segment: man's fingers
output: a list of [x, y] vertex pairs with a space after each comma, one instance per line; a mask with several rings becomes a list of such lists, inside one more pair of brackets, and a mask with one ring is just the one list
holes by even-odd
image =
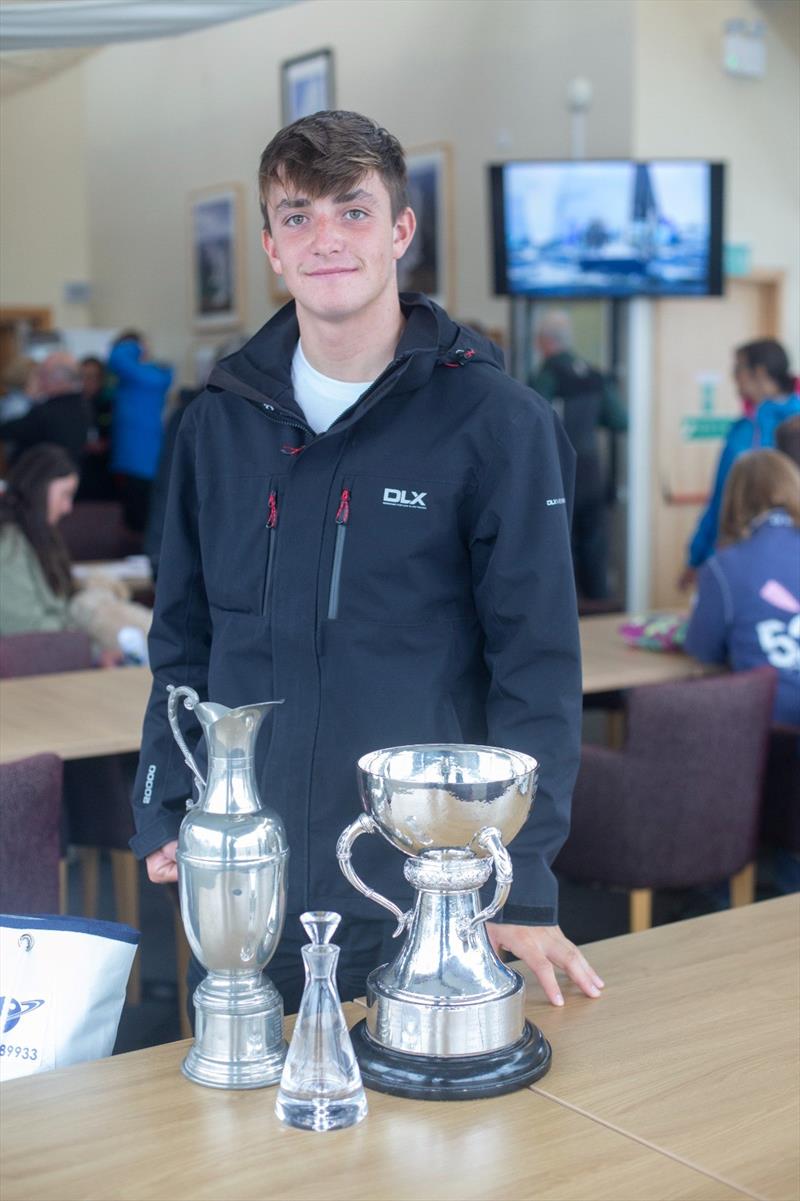
[[547, 998], [552, 1005], [563, 1006], [564, 1002], [552, 965], [548, 959], [538, 959], [530, 965], [538, 979]]
[[570, 978], [587, 995], [594, 997], [600, 996], [603, 982], [590, 966], [588, 962], [576, 946], [565, 940], [551, 950], [550, 957], [555, 964], [564, 971]]

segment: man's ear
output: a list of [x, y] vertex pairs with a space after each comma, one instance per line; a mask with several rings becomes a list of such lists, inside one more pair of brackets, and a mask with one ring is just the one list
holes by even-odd
[[282, 266], [276, 250], [274, 240], [269, 232], [264, 228], [261, 235], [263, 248], [268, 258], [273, 271], [278, 275], [282, 275]]
[[416, 217], [411, 207], [406, 207], [398, 216], [394, 222], [393, 237], [393, 259], [400, 260], [406, 252], [414, 236], [416, 228]]

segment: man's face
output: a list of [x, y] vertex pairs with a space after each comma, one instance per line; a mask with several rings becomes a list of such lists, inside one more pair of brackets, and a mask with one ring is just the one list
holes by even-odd
[[299, 309], [323, 320], [340, 321], [366, 310], [390, 291], [396, 292], [396, 262], [403, 256], [415, 232], [414, 212], [407, 208], [392, 221], [389, 192], [379, 175], [371, 171], [345, 195], [309, 199], [290, 185], [272, 185], [267, 196], [270, 231], [262, 234], [263, 245], [274, 270], [282, 276]]

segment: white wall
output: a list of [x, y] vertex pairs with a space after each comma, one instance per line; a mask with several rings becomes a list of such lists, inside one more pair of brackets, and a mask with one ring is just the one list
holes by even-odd
[[80, 64], [36, 86], [18, 92], [3, 100], [0, 112], [0, 304], [51, 307], [56, 325], [78, 326], [87, 324], [87, 307], [63, 302], [63, 286], [66, 281], [86, 281], [89, 277], [89, 248], [87, 218], [83, 68]]
[[[797, 162], [800, 145], [800, 5], [784, 0], [770, 4], [757, 4], [750, 0], [636, 0], [634, 154], [643, 157], [696, 156], [722, 159], [728, 163], [726, 241], [751, 245], [754, 268], [785, 270], [782, 335], [794, 365], [800, 364], [800, 179]], [[732, 17], [766, 21], [767, 72], [763, 81], [729, 76], [722, 69], [723, 22]]]
[[138, 324], [150, 332], [157, 353], [173, 358], [188, 375], [188, 351], [198, 338], [191, 331], [188, 290], [187, 195], [191, 189], [237, 180], [246, 185], [247, 327], [256, 329], [272, 311], [260, 235], [255, 178], [260, 151], [279, 126], [279, 67], [283, 59], [326, 46], [334, 50], [338, 106], [367, 112], [410, 146], [445, 140], [454, 152], [457, 282], [454, 309], [459, 314], [505, 325], [507, 303], [491, 299], [486, 163], [509, 157], [569, 153], [569, 127], [564, 98], [568, 79], [579, 73], [594, 79], [596, 102], [589, 139], [592, 153], [625, 154], [631, 138], [632, 11], [627, 0], [589, 0], [564, 4], [543, 0], [311, 0], [303, 4], [176, 39], [106, 48], [86, 64], [89, 223], [95, 299], [92, 318], [99, 325]]

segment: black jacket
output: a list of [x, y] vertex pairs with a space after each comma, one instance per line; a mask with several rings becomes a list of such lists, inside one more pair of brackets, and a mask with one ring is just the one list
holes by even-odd
[[0, 439], [15, 442], [15, 460], [25, 450], [41, 443], [51, 443], [59, 445], [69, 452], [77, 467], [81, 466], [90, 422], [90, 407], [80, 393], [67, 393], [52, 397], [32, 407], [26, 415], [15, 420], [0, 425]]
[[[501, 372], [495, 347], [453, 323], [441, 309], [419, 295], [404, 295], [407, 326], [393, 362], [365, 394], [324, 433], [314, 436], [292, 396], [290, 366], [299, 330], [291, 303], [238, 352], [221, 363], [182, 420], [175, 450], [150, 646], [154, 678], [133, 802], [138, 832], [130, 844], [140, 857], [175, 838], [192, 782], [166, 720], [166, 685], [185, 683], [226, 706], [285, 698], [259, 738], [257, 769], [263, 800], [283, 815], [291, 850], [288, 912], [321, 907], [373, 919], [386, 915], [347, 884], [335, 859], [336, 838], [360, 810], [355, 765], [360, 755], [381, 747], [422, 742], [486, 743], [529, 752], [541, 762], [540, 783], [531, 819], [510, 846], [516, 872], [505, 920], [547, 924], [556, 921], [557, 888], [549, 866], [567, 834], [571, 793], [579, 759], [581, 697], [578, 629], [570, 550], [568, 505], [575, 457], [549, 404]], [[364, 880], [404, 906], [410, 898], [399, 853], [377, 835], [359, 840], [354, 861]]]

